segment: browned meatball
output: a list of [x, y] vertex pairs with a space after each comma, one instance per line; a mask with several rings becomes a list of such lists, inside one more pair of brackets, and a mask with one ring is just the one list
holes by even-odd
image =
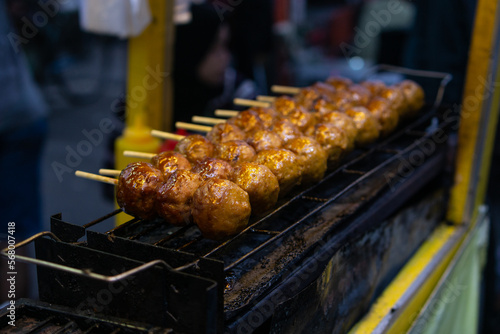
[[194, 135], [187, 136], [176, 144], [175, 151], [182, 154], [192, 163], [205, 159], [205, 158], [213, 156], [214, 150], [214, 146], [208, 139], [201, 135], [196, 134]]
[[256, 153], [253, 147], [246, 142], [241, 140], [234, 140], [232, 141], [227, 141], [216, 146], [215, 155], [216, 158], [224, 160], [228, 162], [233, 166], [240, 162], [251, 161], [255, 157]]
[[238, 113], [238, 115], [229, 119], [227, 123], [235, 125], [242, 130], [247, 133], [255, 130], [264, 128], [264, 125], [259, 116], [255, 111], [249, 109]]
[[404, 80], [398, 85], [402, 90], [407, 102], [408, 115], [411, 116], [417, 113], [423, 106], [425, 102], [425, 95], [422, 87], [415, 82], [411, 80]]
[[192, 206], [192, 199], [194, 192], [198, 189], [202, 182], [200, 175], [189, 170], [176, 170], [158, 189], [156, 199], [156, 209], [159, 215], [172, 225], [181, 226], [189, 224], [192, 220], [191, 212]]
[[256, 113], [259, 117], [263, 125], [266, 129], [270, 128], [273, 124], [279, 117], [280, 116], [278, 112], [272, 108], [254, 107], [253, 107], [249, 109]]
[[203, 180], [214, 178], [228, 179], [232, 173], [234, 168], [230, 165], [227, 161], [215, 158], [207, 158], [203, 160], [196, 163], [193, 167], [192, 171], [200, 175]]
[[152, 164], [144, 162], [137, 162], [129, 164], [120, 174], [116, 190], [116, 199], [119, 206], [127, 213], [135, 217], [143, 219], [150, 219], [157, 216], [155, 209], [156, 194], [156, 190], [164, 180], [163, 176], [161, 171], [153, 167]]
[[345, 90], [354, 83], [352, 81], [351, 79], [334, 76], [330, 77], [326, 80], [326, 83], [332, 86], [337, 90]]
[[377, 96], [382, 90], [386, 88], [386, 86], [383, 81], [377, 80], [369, 80], [361, 83], [360, 85], [368, 89], [370, 92], [372, 96]]
[[314, 87], [305, 87], [307, 88], [302, 88], [299, 93], [294, 96], [297, 106], [301, 106], [307, 110], [311, 110], [313, 107], [317, 99], [321, 97], [321, 96]]
[[265, 150], [258, 153], [254, 161], [255, 163], [267, 166], [277, 178], [280, 186], [280, 192], [279, 196], [282, 197], [288, 193], [293, 188], [301, 183], [302, 177], [303, 167], [301, 162], [297, 155], [290, 151], [285, 149], [271, 149], [269, 150]]
[[398, 124], [399, 118], [398, 112], [393, 109], [390, 102], [388, 100], [378, 97], [374, 97], [367, 106], [367, 108], [370, 112], [378, 121], [380, 125], [380, 136], [386, 136], [395, 130]]
[[321, 119], [321, 123], [330, 123], [342, 129], [346, 134], [349, 137], [351, 145], [346, 149], [350, 150], [354, 149], [355, 144], [358, 133], [358, 129], [356, 127], [355, 123], [351, 117], [344, 113], [335, 111], [333, 111], [323, 115]]
[[399, 86], [391, 86], [384, 89], [379, 93], [379, 97], [388, 100], [390, 103], [392, 108], [397, 112], [399, 116], [405, 115], [407, 111], [407, 102], [402, 90]]
[[324, 114], [334, 111], [342, 111], [342, 109], [338, 108], [337, 105], [324, 99], [319, 99], [315, 104], [313, 109], [317, 112], [319, 117]]
[[302, 134], [300, 130], [289, 120], [285, 119], [281, 119], [277, 121], [276, 121], [272, 127], [271, 130], [272, 131], [279, 135], [283, 142], [285, 143], [289, 140], [298, 137], [302, 136]]
[[334, 110], [345, 110], [350, 108], [354, 106], [355, 105], [352, 100], [351, 94], [346, 90], [340, 90], [342, 91], [338, 91], [334, 96], [333, 95], [329, 101], [330, 105], [334, 106]]
[[254, 163], [244, 162], [235, 167], [231, 180], [245, 191], [248, 193], [253, 214], [260, 215], [273, 208], [277, 201], [280, 189], [278, 180], [268, 167]]
[[372, 95], [370, 91], [365, 87], [361, 85], [353, 85], [348, 88], [348, 92], [350, 95], [350, 99], [353, 105], [360, 106], [366, 106], [366, 105], [369, 101], [370, 100]]
[[226, 123], [219, 123], [213, 127], [211, 131], [207, 133], [207, 139], [213, 143], [216, 144], [222, 143], [226, 141], [235, 140], [245, 140], [246, 136], [245, 132], [235, 125]]
[[248, 194], [234, 183], [228, 180], [218, 179], [208, 179], [195, 192], [193, 198], [192, 212], [193, 220], [202, 232], [203, 236], [209, 239], [222, 240], [241, 232], [247, 226], [251, 213], [251, 208]]
[[[331, 85], [321, 82], [317, 82], [312, 86], [320, 96], [322, 98], [327, 100], [329, 99], [336, 94], [336, 89]], [[317, 98], [315, 102], [318, 100]]]
[[297, 105], [294, 99], [288, 96], [280, 96], [275, 99], [273, 103], [273, 108], [281, 115], [285, 116], [292, 112], [297, 106]]
[[328, 156], [328, 162], [334, 164], [338, 163], [343, 156], [348, 152], [348, 148], [352, 146], [350, 139], [344, 131], [340, 128], [330, 123], [321, 123], [316, 125], [315, 139], [322, 147], [326, 152]]
[[364, 146], [369, 144], [379, 138], [380, 132], [380, 125], [377, 119], [364, 107], [353, 107], [353, 108], [346, 110], [345, 113], [352, 118], [358, 130], [356, 140], [356, 144], [360, 146]]
[[304, 108], [300, 106], [298, 106], [298, 107], [286, 116], [286, 118], [296, 126], [302, 132], [306, 131], [307, 129], [316, 124], [316, 119], [315, 114], [312, 113], [308, 111]]
[[328, 156], [326, 152], [317, 141], [309, 137], [303, 136], [290, 140], [283, 148], [290, 150], [298, 156], [304, 168], [302, 176], [302, 184], [308, 185], [316, 183], [322, 179], [327, 169], [327, 162]]
[[280, 136], [276, 133], [270, 130], [258, 130], [253, 133], [246, 141], [254, 148], [257, 153], [263, 150], [274, 148], [281, 148], [283, 145], [283, 141]]
[[188, 170], [192, 168], [191, 164], [186, 157], [178, 152], [168, 151], [164, 151], [166, 152], [161, 152], [153, 157], [151, 160], [152, 165], [163, 173], [165, 180], [171, 174], [178, 170]]

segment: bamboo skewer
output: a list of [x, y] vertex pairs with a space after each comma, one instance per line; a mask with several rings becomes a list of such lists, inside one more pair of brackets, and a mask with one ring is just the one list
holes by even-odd
[[267, 102], [259, 101], [244, 99], [239, 98], [235, 98], [233, 101], [234, 104], [237, 105], [252, 107], [269, 107], [271, 103]]
[[77, 170], [76, 172], [75, 170], [75, 175], [79, 177], [110, 184], [115, 185], [119, 184], [117, 179], [91, 173], [89, 173]]
[[297, 94], [300, 92], [300, 88], [296, 87], [286, 86], [277, 85], [273, 85], [272, 87], [271, 85], [271, 90], [273, 93], [286, 94]]
[[215, 125], [217, 124], [226, 122], [226, 120], [224, 119], [215, 118], [209, 117], [197, 116], [193, 116], [192, 119], [193, 122], [198, 123]]
[[255, 98], [259, 101], [272, 103], [273, 102], [276, 100], [276, 97], [272, 96], [266, 96], [260, 95]]
[[232, 110], [218, 109], [213, 113], [217, 116], [226, 117], [234, 117], [238, 115], [239, 113], [238, 111]]
[[157, 130], [151, 130], [151, 135], [154, 137], [165, 139], [175, 140], [178, 141], [182, 140], [185, 136], [171, 133], [166, 132]]
[[189, 123], [181, 122], [176, 122], [175, 125], [177, 128], [194, 131], [204, 132], [208, 132], [212, 130], [212, 127]]
[[123, 154], [124, 156], [129, 157], [145, 159], [149, 159], [153, 158], [156, 154], [152, 153], [139, 152], [135, 151], [129, 151], [127, 150], [123, 152]]
[[122, 172], [120, 170], [110, 169], [99, 169], [99, 173], [100, 175], [111, 176], [115, 176], [113, 177], [120, 176], [118, 175]]

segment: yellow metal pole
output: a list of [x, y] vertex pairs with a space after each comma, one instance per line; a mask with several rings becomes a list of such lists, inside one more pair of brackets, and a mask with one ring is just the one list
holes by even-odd
[[460, 121], [458, 147], [454, 185], [452, 189], [447, 217], [449, 221], [458, 224], [473, 221], [473, 217], [477, 216], [478, 205], [483, 201], [488, 177], [486, 173], [489, 169], [496, 122], [498, 118], [498, 88], [495, 89], [493, 83], [497, 73], [498, 42], [498, 2], [489, 0], [479, 0], [477, 7], [472, 39], [461, 111]]
[[[150, 7], [153, 17], [152, 23], [138, 36], [129, 39], [128, 46], [127, 90], [126, 99], [126, 126], [122, 135], [115, 141], [115, 168], [122, 170], [126, 165], [139, 159], [122, 156], [124, 151], [127, 150], [156, 153], [161, 143], [159, 139], [152, 137], [150, 133], [151, 129], [169, 130], [172, 122], [172, 83], [170, 74], [172, 65], [174, 27], [173, 22], [173, 1], [155, 0], [149, 0]], [[118, 225], [132, 218], [125, 214], [119, 214], [116, 219]]]

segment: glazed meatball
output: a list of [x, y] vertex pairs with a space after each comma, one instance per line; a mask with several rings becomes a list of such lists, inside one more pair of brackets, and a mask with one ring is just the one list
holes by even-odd
[[261, 152], [259, 151], [275, 148], [281, 148], [283, 145], [283, 141], [280, 136], [276, 133], [270, 130], [259, 130], [251, 134], [253, 135], [247, 139], [247, 142], [254, 148], [256, 152]]
[[307, 185], [314, 184], [322, 179], [327, 169], [327, 164], [328, 156], [326, 152], [317, 141], [309, 137], [303, 136], [291, 140], [283, 147], [289, 150], [296, 154], [304, 167], [302, 175], [302, 184]]
[[155, 205], [156, 197], [156, 190], [164, 180], [162, 172], [158, 169], [154, 168], [152, 164], [144, 162], [136, 162], [130, 164], [124, 169], [120, 173], [116, 190], [116, 199], [119, 206], [127, 213], [135, 217], [143, 219], [151, 219], [156, 217]]
[[245, 132], [234, 124], [224, 123], [219, 123], [213, 127], [211, 131], [207, 133], [207, 139], [213, 143], [218, 144], [222, 143], [226, 141], [235, 140], [245, 140], [246, 136]]
[[326, 152], [328, 156], [328, 161], [330, 164], [334, 164], [338, 163], [343, 156], [348, 152], [348, 148], [352, 145], [349, 138], [346, 133], [340, 128], [330, 123], [321, 123], [317, 125], [316, 124], [315, 139], [321, 146]]
[[351, 145], [346, 150], [350, 150], [354, 149], [355, 144], [358, 133], [358, 129], [356, 127], [355, 123], [351, 117], [344, 113], [335, 111], [333, 111], [323, 115], [321, 119], [321, 123], [330, 123], [342, 129], [346, 134], [349, 137]]
[[229, 119], [226, 123], [232, 124], [236, 126], [242, 130], [247, 133], [251, 132], [255, 130], [264, 128], [264, 125], [257, 113], [250, 109], [243, 111], [238, 113], [238, 115]]
[[231, 180], [245, 191], [247, 191], [253, 214], [260, 215], [273, 208], [277, 201], [280, 189], [278, 180], [268, 167], [254, 163], [244, 162], [235, 167]]
[[[331, 85], [321, 82], [317, 82], [312, 86], [320, 96], [322, 98], [327, 100], [329, 99], [336, 94], [336, 89]], [[317, 98], [315, 102], [318, 100]]]
[[214, 150], [214, 146], [208, 139], [201, 135], [196, 134], [194, 135], [187, 136], [177, 143], [174, 151], [181, 153], [187, 158], [189, 162], [194, 163], [209, 157], [213, 156]]
[[279, 113], [275, 110], [273, 108], [253, 107], [248, 110], [250, 110], [256, 113], [261, 121], [264, 127], [264, 128], [269, 129], [279, 117]]
[[326, 83], [332, 86], [337, 90], [345, 90], [350, 86], [353, 84], [352, 80], [346, 78], [334, 76], [330, 77], [326, 80]]
[[370, 92], [372, 96], [378, 96], [381, 91], [386, 88], [386, 86], [383, 81], [377, 80], [369, 80], [361, 83], [360, 85], [368, 89]]
[[233, 166], [240, 162], [251, 161], [255, 157], [256, 153], [253, 147], [246, 142], [241, 140], [234, 140], [230, 141], [227, 141], [216, 146], [216, 148], [214, 156], [219, 159], [224, 160], [228, 162]]
[[272, 105], [273, 107], [280, 115], [285, 116], [292, 112], [297, 106], [297, 105], [294, 99], [288, 96], [280, 96], [275, 99]]
[[316, 124], [316, 119], [315, 114], [312, 113], [303, 108], [304, 107], [299, 106], [285, 117], [292, 123], [302, 132], [306, 131], [307, 129]]
[[168, 151], [164, 151], [166, 152], [161, 152], [153, 157], [151, 160], [152, 165], [163, 173], [165, 180], [173, 173], [178, 170], [188, 170], [192, 168], [191, 164], [186, 157], [178, 152]]
[[193, 220], [201, 231], [204, 237], [215, 240], [223, 240], [240, 232], [247, 226], [251, 213], [251, 208], [248, 194], [236, 184], [228, 180], [214, 178], [206, 181], [196, 190], [193, 197], [192, 212]]
[[398, 112], [393, 109], [390, 102], [388, 100], [378, 97], [373, 98], [367, 106], [367, 108], [370, 112], [378, 121], [380, 125], [380, 136], [386, 136], [395, 130], [398, 124], [399, 118]]
[[202, 179], [200, 175], [189, 170], [177, 170], [159, 187], [158, 187], [156, 199], [156, 209], [159, 215], [172, 225], [181, 226], [189, 224], [192, 220], [191, 212], [192, 206], [192, 199], [194, 192], [198, 189], [202, 182]]
[[346, 114], [352, 118], [355, 124], [358, 131], [356, 139], [356, 144], [360, 146], [364, 146], [369, 144], [379, 138], [380, 132], [380, 125], [376, 118], [364, 107], [355, 107], [345, 111]]
[[319, 99], [315, 104], [313, 109], [315, 110], [320, 118], [324, 114], [334, 111], [335, 111], [339, 112], [343, 110], [339, 108], [335, 104], [324, 99]]
[[422, 108], [425, 103], [425, 95], [422, 87], [415, 82], [411, 80], [404, 80], [397, 85], [401, 88], [406, 99], [407, 104], [408, 116], [414, 115]]
[[350, 99], [352, 104], [356, 106], [364, 106], [368, 103], [372, 96], [370, 91], [368, 89], [361, 85], [353, 85], [348, 88], [348, 92], [350, 95]]
[[231, 175], [233, 171], [232, 167], [227, 161], [215, 158], [207, 158], [203, 160], [196, 163], [193, 167], [192, 172], [199, 174], [202, 179], [205, 180], [212, 178], [228, 179]]
[[256, 163], [268, 167], [277, 178], [279, 183], [280, 191], [279, 197], [283, 197], [293, 188], [301, 183], [302, 177], [303, 167], [301, 162], [297, 155], [290, 151], [285, 149], [272, 149], [268, 150], [265, 150], [258, 153], [254, 161]]
[[406, 99], [401, 88], [398, 86], [391, 86], [384, 89], [380, 92], [378, 96], [385, 99], [390, 102], [392, 108], [397, 112], [399, 116], [404, 116], [407, 111], [407, 106]]
[[294, 96], [297, 106], [301, 106], [307, 110], [311, 110], [313, 107], [317, 99], [321, 97], [320, 95], [314, 87], [305, 87], [307, 88], [302, 88], [299, 93]]
[[289, 120], [285, 119], [281, 119], [277, 121], [276, 121], [272, 127], [271, 130], [280, 136], [280, 137], [284, 143], [294, 138], [302, 136], [302, 134], [300, 130]]

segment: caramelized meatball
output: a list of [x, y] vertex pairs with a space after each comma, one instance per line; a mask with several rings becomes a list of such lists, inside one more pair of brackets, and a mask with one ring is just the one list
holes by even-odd
[[368, 80], [370, 81], [365, 81], [360, 84], [362, 86], [368, 89], [370, 92], [372, 96], [378, 96], [381, 91], [386, 88], [386, 86], [383, 81], [377, 80]]
[[406, 99], [401, 88], [398, 86], [391, 86], [381, 90], [378, 97], [383, 98], [390, 102], [392, 108], [397, 112], [399, 116], [405, 115], [407, 111], [407, 106]]
[[333, 111], [323, 115], [321, 119], [321, 123], [330, 123], [338, 127], [343, 130], [349, 138], [351, 145], [346, 150], [350, 150], [354, 149], [355, 144], [358, 133], [358, 129], [356, 127], [355, 123], [351, 117], [344, 113], [335, 111]]
[[303, 108], [304, 107], [299, 106], [285, 117], [291, 122], [302, 132], [306, 131], [307, 129], [316, 124], [316, 119], [315, 114], [312, 113]]
[[342, 111], [342, 109], [338, 108], [337, 105], [324, 99], [319, 99], [315, 104], [313, 109], [317, 112], [319, 117], [320, 117], [324, 114], [334, 111]]
[[189, 170], [176, 170], [158, 189], [156, 199], [156, 209], [159, 215], [172, 225], [181, 226], [189, 224], [192, 220], [191, 212], [192, 206], [192, 199], [194, 192], [198, 189], [202, 182], [202, 179], [200, 175]]
[[181, 153], [187, 158], [189, 162], [194, 163], [209, 157], [213, 156], [214, 146], [208, 139], [201, 135], [196, 134], [194, 135], [187, 136], [177, 143], [174, 151]]
[[337, 90], [345, 90], [350, 86], [353, 84], [352, 80], [346, 78], [334, 76], [330, 77], [326, 80], [326, 83], [332, 86]]
[[336, 110], [345, 110], [350, 108], [354, 106], [350, 93], [346, 90], [343, 90], [338, 92], [329, 100], [329, 104], [333, 106], [335, 111]]
[[281, 119], [277, 121], [276, 121], [272, 127], [271, 130], [280, 136], [280, 137], [284, 143], [294, 138], [302, 136], [302, 134], [300, 130], [289, 120], [285, 119]]
[[297, 155], [290, 151], [285, 149], [272, 149], [259, 152], [255, 158], [254, 162], [261, 165], [264, 165], [270, 169], [273, 174], [277, 177], [280, 188], [280, 192], [279, 196], [282, 197], [288, 193], [293, 188], [301, 183], [303, 167], [301, 162]]
[[[317, 82], [312, 86], [320, 96], [322, 98], [327, 100], [329, 99], [336, 94], [336, 89], [331, 85], [321, 82]], [[317, 98], [315, 102], [318, 100]]]
[[404, 80], [398, 85], [402, 90], [407, 102], [408, 115], [411, 116], [417, 113], [423, 106], [425, 102], [425, 95], [422, 87], [415, 82], [411, 80]]
[[246, 136], [245, 132], [237, 126], [233, 124], [225, 123], [219, 123], [213, 127], [211, 131], [207, 133], [207, 139], [215, 144], [219, 144], [227, 141], [234, 140], [245, 140]]
[[119, 206], [127, 213], [135, 217], [143, 219], [151, 219], [156, 217], [155, 205], [156, 197], [156, 190], [164, 180], [163, 176], [161, 171], [153, 167], [152, 164], [144, 162], [136, 162], [130, 164], [124, 169], [120, 173], [116, 190], [116, 199]]
[[254, 148], [256, 152], [273, 148], [281, 148], [283, 145], [283, 141], [280, 136], [276, 133], [272, 131], [268, 130], [259, 130], [252, 133], [252, 136], [247, 139], [247, 142]]
[[367, 106], [367, 108], [370, 112], [378, 121], [380, 125], [380, 136], [386, 136], [395, 130], [398, 124], [399, 118], [398, 112], [393, 109], [389, 101], [385, 99], [378, 97], [374, 97]]
[[288, 115], [290, 113], [297, 107], [296, 103], [294, 99], [288, 96], [280, 96], [275, 99], [273, 103], [273, 108], [280, 114], [284, 116]]
[[202, 179], [205, 180], [212, 178], [228, 179], [232, 173], [234, 168], [230, 165], [227, 161], [215, 158], [207, 158], [203, 160], [196, 163], [193, 167], [192, 172], [199, 174]]
[[275, 110], [273, 108], [253, 107], [248, 110], [251, 110], [257, 114], [263, 125], [266, 129], [270, 128], [279, 117], [279, 113]]
[[171, 174], [178, 170], [188, 170], [192, 168], [191, 164], [186, 157], [178, 152], [168, 151], [164, 151], [166, 152], [161, 152], [153, 157], [151, 160], [152, 165], [163, 173], [165, 180]]
[[207, 180], [196, 190], [193, 197], [192, 212], [193, 220], [202, 232], [203, 236], [209, 239], [222, 240], [241, 232], [247, 226], [251, 213], [251, 208], [248, 194], [236, 184], [228, 180], [218, 179], [216, 178]]
[[337, 163], [344, 156], [348, 149], [352, 145], [350, 139], [344, 131], [340, 128], [330, 123], [321, 123], [316, 125], [315, 138], [316, 140], [322, 147], [326, 152], [328, 156], [328, 161], [331, 163]]
[[357, 145], [364, 146], [369, 144], [379, 138], [380, 132], [380, 125], [376, 118], [364, 107], [353, 107], [353, 108], [346, 110], [345, 113], [352, 118], [358, 130], [356, 140]]
[[233, 166], [240, 162], [251, 161], [255, 157], [256, 153], [253, 147], [246, 142], [241, 140], [235, 140], [231, 141], [227, 141], [216, 146], [215, 154], [214, 156], [219, 159], [224, 160], [228, 162]]
[[318, 142], [311, 138], [304, 136], [290, 140], [284, 147], [284, 148], [289, 150], [296, 154], [304, 167], [302, 175], [302, 183], [306, 185], [314, 184], [322, 179], [327, 169], [327, 165], [328, 155]]
[[238, 115], [229, 119], [227, 123], [235, 125], [242, 130], [247, 133], [255, 130], [264, 128], [264, 125], [259, 116], [255, 111], [249, 109], [238, 113]]
[[312, 109], [314, 105], [316, 100], [321, 97], [320, 95], [314, 87], [305, 87], [307, 88], [302, 88], [299, 93], [294, 96], [297, 106], [301, 106], [307, 110], [311, 110]]
[[352, 104], [358, 106], [364, 106], [368, 103], [371, 98], [371, 92], [365, 87], [361, 85], [353, 85], [348, 88], [348, 92], [350, 95], [350, 99]]
[[249, 199], [253, 214], [260, 215], [273, 208], [277, 201], [280, 189], [278, 180], [268, 167], [254, 163], [244, 162], [235, 167], [231, 180], [245, 191], [248, 193]]

